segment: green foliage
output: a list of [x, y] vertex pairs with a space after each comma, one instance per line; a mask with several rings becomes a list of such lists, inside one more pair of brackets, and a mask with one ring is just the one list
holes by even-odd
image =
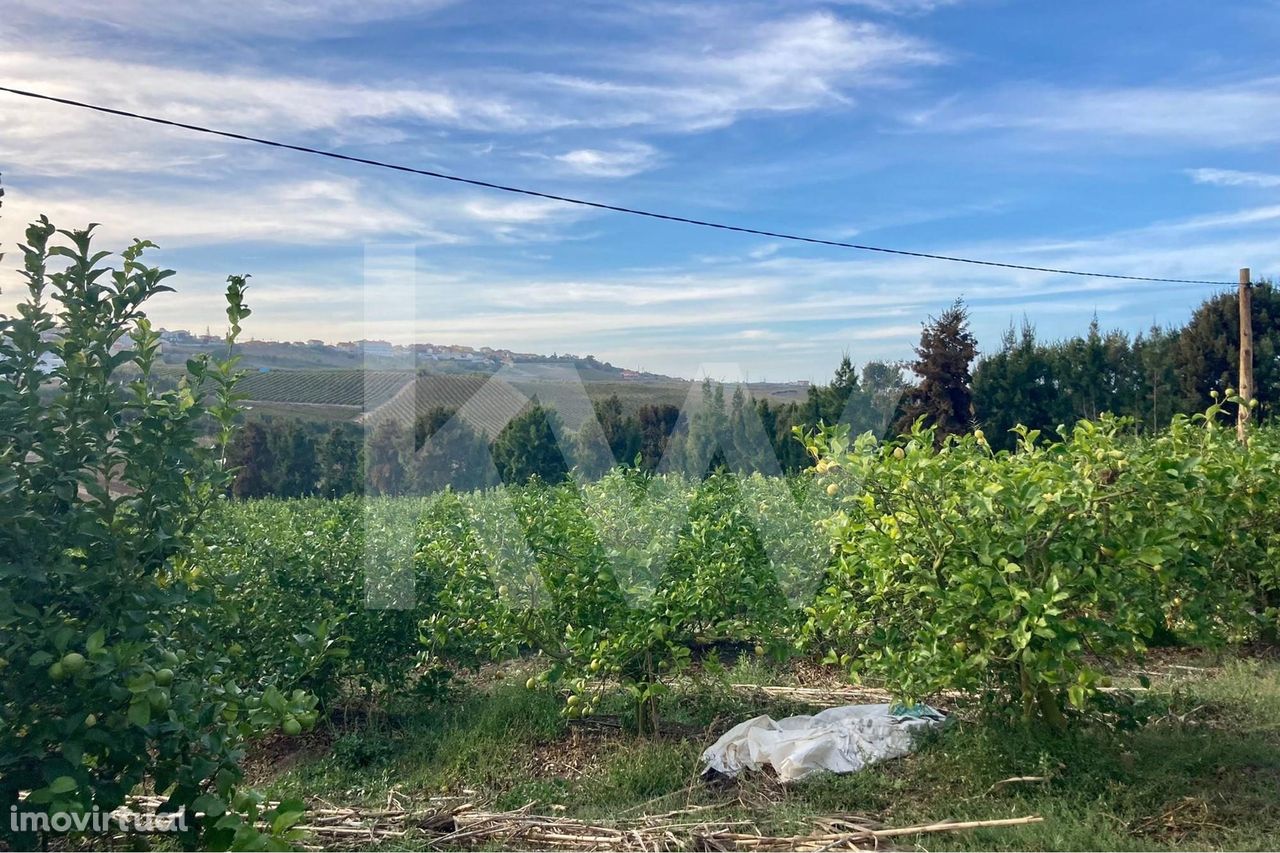
[[1160, 632], [1205, 642], [1238, 641], [1268, 623], [1265, 598], [1276, 590], [1265, 557], [1275, 554], [1274, 513], [1269, 502], [1279, 486], [1273, 436], [1261, 437], [1245, 452], [1217, 422], [1218, 406], [1192, 419], [1178, 418], [1168, 432], [1151, 441], [1133, 440], [1115, 418], [1079, 422], [1060, 442], [1041, 441], [1036, 432], [1020, 428], [1017, 451], [993, 451], [982, 432], [941, 441], [919, 422], [903, 438], [883, 445], [867, 434], [851, 442], [846, 429], [825, 429], [809, 440], [819, 466], [842, 505], [828, 526], [839, 547], [839, 564], [812, 610], [807, 637], [858, 676], [882, 680], [906, 699], [950, 689], [985, 690], [994, 699], [1017, 698], [1025, 720], [1040, 714], [1053, 726], [1062, 726], [1064, 708], [1082, 708], [1104, 678], [1098, 662], [1139, 653]]
[[363, 467], [359, 437], [354, 430], [339, 425], [333, 427], [317, 446], [318, 457], [317, 464], [318, 469], [317, 494], [323, 497], [332, 498], [363, 494]]
[[[650, 539], [649, 551], [637, 541], [625, 551], [606, 547], [592, 529], [609, 529], [591, 514], [603, 504], [588, 505], [573, 489], [544, 492], [530, 517], [538, 525], [528, 530], [540, 577], [550, 601], [526, 623], [535, 627], [527, 639], [557, 663], [544, 677], [553, 683], [566, 678], [571, 692], [567, 711], [571, 716], [593, 713], [611, 680], [618, 680], [633, 699], [637, 729], [651, 733], [657, 728], [659, 701], [670, 689], [670, 681], [691, 664], [695, 651], [783, 644], [796, 620], [779, 584], [734, 476], [716, 475], [698, 485], [659, 499], [662, 520], [686, 517], [673, 540], [660, 535]], [[606, 487], [632, 488], [621, 475]], [[687, 516], [676, 509], [676, 502], [687, 503]]]
[[429, 494], [448, 488], [464, 491], [495, 485], [485, 438], [457, 416], [456, 410], [437, 408], [420, 417], [415, 426], [415, 451], [409, 463], [415, 494]]
[[493, 460], [504, 483], [521, 484], [535, 477], [547, 483], [559, 483], [568, 475], [568, 467], [557, 441], [557, 433], [562, 431], [558, 416], [554, 411], [535, 405], [511, 420], [495, 440], [492, 448]]
[[972, 421], [971, 380], [970, 367], [977, 353], [977, 342], [968, 325], [968, 312], [962, 301], [959, 300], [923, 327], [912, 369], [920, 380], [913, 388], [907, 390], [900, 404], [901, 415], [895, 428], [903, 433], [922, 417], [933, 427], [935, 439], [940, 441], [947, 436], [968, 432]]
[[[206, 644], [204, 615], [218, 608], [216, 597], [187, 559], [202, 519], [229, 481], [222, 462], [236, 415], [236, 360], [230, 351], [250, 310], [244, 305], [245, 277], [232, 276], [227, 287], [227, 358], [193, 358], [177, 387], [158, 392], [150, 380], [158, 360], [159, 338], [141, 309], [173, 272], [148, 266], [141, 259], [149, 243], [137, 242], [121, 253], [118, 269], [101, 265], [110, 253], [92, 250], [91, 231], [58, 231], [44, 218], [27, 228], [22, 273], [29, 291], [16, 316], [0, 320], [0, 520], [0, 809], [28, 790], [25, 807], [74, 812], [115, 809], [141, 783], [168, 796], [166, 808], [203, 812], [186, 843], [263, 848], [284, 843], [291, 821], [281, 820], [278, 839], [260, 834], [251, 822], [257, 808], [250, 793], [237, 791], [241, 740], [309, 706], [309, 698], [238, 683], [228, 675], [228, 660]], [[14, 837], [5, 823], [0, 837], [21, 848], [36, 840]], [[197, 442], [206, 421], [214, 424], [215, 443]], [[126, 366], [139, 378], [122, 386], [117, 377]]]
[[1095, 318], [1086, 335], [1051, 343], [1037, 341], [1034, 328], [1026, 322], [1017, 334], [1011, 327], [1006, 333], [999, 350], [983, 358], [974, 371], [973, 388], [974, 415], [996, 449], [1012, 449], [1018, 441], [1012, 429], [1019, 424], [1050, 434], [1063, 424], [1073, 424], [1081, 418], [1096, 418], [1102, 411], [1132, 418], [1136, 427], [1152, 431], [1169, 425], [1175, 412], [1189, 412], [1202, 406], [1207, 397], [1197, 398], [1190, 409], [1179, 396], [1178, 379], [1173, 364], [1173, 352], [1179, 336], [1156, 327], [1133, 338], [1118, 330], [1102, 334]]
[[[437, 672], [533, 649], [551, 663], [543, 678], [567, 684], [575, 697], [571, 714], [590, 713], [610, 677], [633, 688], [639, 726], [653, 729], [659, 696], [696, 655], [765, 647], [772, 652], [785, 653], [800, 621], [781, 581], [824, 563], [830, 550], [813, 525], [830, 507], [819, 502], [795, 503], [787, 480], [719, 474], [704, 481], [648, 476], [632, 470], [614, 472], [585, 488], [540, 483], [465, 493], [444, 492], [427, 498], [228, 502], [220, 504], [207, 521], [206, 543], [192, 559], [218, 586], [223, 607], [211, 617], [217, 643], [234, 650], [232, 669], [313, 693], [329, 708], [354, 691], [438, 694]], [[395, 610], [372, 608], [364, 596], [369, 584], [396, 578], [412, 583], [414, 600]], [[769, 554], [760, 529], [765, 518], [774, 541], [786, 540]]]
[[[444, 611], [465, 622], [455, 593], [466, 584], [453, 565], [433, 562], [427, 554], [438, 543], [457, 544], [457, 537], [449, 538], [445, 494], [440, 497], [440, 510], [427, 513], [427, 503], [410, 498], [224, 502], [208, 517], [204, 543], [191, 559], [219, 590], [220, 609], [208, 616], [211, 641], [231, 650], [230, 670], [246, 678], [262, 679], [315, 695], [326, 712], [351, 694], [416, 692], [428, 699], [442, 687], [433, 671], [444, 653], [454, 662], [476, 660], [480, 631], [444, 633], [431, 650], [422, 645], [423, 624]], [[407, 565], [414, 599], [390, 610], [365, 596], [368, 585], [403, 580], [394, 567]], [[494, 590], [486, 584], [485, 601], [492, 606]], [[452, 597], [447, 606], [441, 599], [447, 591]], [[300, 720], [309, 725], [314, 714]]]
[[[1195, 311], [1190, 321], [1179, 333], [1173, 356], [1181, 386], [1184, 411], [1199, 409], [1211, 391], [1223, 392], [1237, 384], [1240, 328], [1237, 293], [1227, 292], [1208, 299]], [[1252, 298], [1256, 397], [1259, 401], [1260, 415], [1267, 416], [1280, 399], [1280, 293], [1271, 282], [1264, 281], [1253, 285]]]

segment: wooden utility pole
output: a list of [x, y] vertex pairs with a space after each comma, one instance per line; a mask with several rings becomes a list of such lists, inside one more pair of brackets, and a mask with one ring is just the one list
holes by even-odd
[[1251, 414], [1249, 404], [1253, 397], [1253, 345], [1250, 270], [1242, 267], [1239, 271], [1239, 310], [1240, 328], [1239, 351], [1239, 379], [1238, 394], [1243, 400], [1238, 409], [1237, 430], [1239, 440], [1243, 443], [1247, 443], [1247, 429]]

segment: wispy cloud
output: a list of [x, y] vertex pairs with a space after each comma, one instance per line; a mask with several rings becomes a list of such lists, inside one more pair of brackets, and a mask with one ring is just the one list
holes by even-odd
[[104, 241], [117, 244], [143, 235], [167, 248], [230, 245], [244, 243], [296, 246], [341, 243], [352, 245], [371, 240], [400, 239], [428, 245], [464, 244], [490, 240], [555, 239], [542, 228], [583, 218], [584, 212], [549, 202], [500, 200], [472, 194], [371, 190], [355, 179], [324, 178], [307, 180], [276, 180], [243, 192], [221, 192], [217, 186], [202, 185], [164, 191], [145, 183], [81, 193], [62, 188], [33, 195], [21, 181], [12, 183], [0, 225], [7, 244], [14, 240], [21, 225], [44, 213], [60, 227], [81, 227], [91, 221], [104, 223], [100, 233]]
[[[745, 114], [807, 110], [823, 106], [848, 106], [859, 88], [881, 85], [908, 70], [943, 62], [940, 51], [919, 39], [870, 23], [851, 21], [828, 12], [812, 13], [740, 27], [726, 26], [708, 43], [659, 53], [635, 64], [633, 82], [597, 91], [600, 95], [615, 96], [628, 108], [618, 114], [617, 121], [674, 124], [680, 128], [695, 130], [727, 125]], [[565, 80], [567, 89], [589, 95], [593, 87], [582, 85], [582, 81]]]
[[1189, 169], [1187, 173], [1195, 183], [1223, 186], [1235, 186], [1269, 188], [1280, 187], [1280, 174], [1265, 173], [1212, 168]]
[[956, 5], [962, 0], [835, 0], [840, 5], [857, 6], [884, 13], [900, 15], [921, 14], [932, 12], [940, 8]]
[[1280, 77], [1263, 77], [1242, 82], [1199, 86], [1145, 86], [1080, 89], [1022, 86], [1005, 88], [974, 97], [950, 97], [935, 107], [909, 114], [909, 121], [921, 129], [954, 132], [998, 129], [1045, 132], [1046, 138], [1074, 144], [1077, 136], [1087, 134], [1095, 145], [1107, 140], [1141, 138], [1158, 141], [1164, 145], [1193, 144], [1213, 148], [1252, 147], [1280, 141]]
[[[0, 75], [9, 85], [184, 121], [267, 136], [284, 133], [295, 139], [314, 132], [342, 133], [358, 140], [363, 127], [377, 134], [378, 124], [410, 120], [430, 125], [479, 129], [520, 130], [530, 121], [523, 108], [500, 98], [457, 94], [444, 85], [406, 88], [364, 86], [268, 74], [221, 73], [168, 66], [9, 51], [0, 55]], [[0, 97], [0, 160], [29, 173], [55, 175], [110, 171], [151, 173], [184, 170], [197, 163], [208, 164], [231, 151], [249, 158], [245, 146], [205, 138], [196, 143], [188, 133], [143, 127], [120, 120], [4, 95]]]
[[53, 4], [32, 0], [11, 0], [6, 5], [6, 14], [12, 18], [55, 16], [63, 27], [110, 29], [117, 32], [135, 30], [142, 21], [149, 32], [188, 37], [193, 31], [243, 34], [250, 32], [288, 38], [303, 38], [334, 31], [344, 31], [357, 24], [428, 14], [455, 4], [457, 0], [271, 0], [221, 0], [216, 7], [216, 14], [210, 14], [210, 7], [199, 4], [175, 3], [164, 0], [115, 0], [105, 3], [88, 0], [65, 0]]
[[[316, 134], [352, 142], [404, 139], [413, 126], [511, 135], [578, 129], [704, 130], [728, 125], [749, 114], [847, 107], [853, 94], [908, 70], [940, 61], [939, 53], [925, 42], [876, 25], [851, 21], [824, 11], [784, 18], [742, 22], [700, 34], [696, 41], [665, 38], [622, 61], [599, 63], [588, 73], [445, 69], [400, 82], [343, 80], [261, 70], [223, 69], [176, 53], [165, 59], [127, 61], [92, 57], [73, 44], [56, 41], [0, 54], [0, 76], [10, 85], [194, 123], [269, 135], [285, 132], [291, 139]], [[59, 107], [0, 96], [0, 160], [38, 174], [67, 175], [90, 171], [174, 171], [204, 165], [228, 148], [208, 139], [193, 156], [190, 136], [153, 129], [141, 134], [136, 127]], [[611, 177], [633, 174], [653, 164], [657, 152], [644, 142], [563, 149], [556, 161], [585, 176]], [[278, 14], [324, 17], [338, 12], [346, 3], [280, 4]]]
[[645, 143], [632, 142], [617, 144], [608, 149], [590, 148], [579, 148], [557, 155], [552, 158], [573, 173], [594, 177], [616, 178], [629, 177], [651, 169], [661, 158], [657, 149]]

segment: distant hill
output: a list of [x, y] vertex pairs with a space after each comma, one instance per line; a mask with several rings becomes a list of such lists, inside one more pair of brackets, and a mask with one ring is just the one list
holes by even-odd
[[[571, 366], [587, 381], [610, 379], [669, 380], [667, 376], [618, 367], [589, 355], [519, 353], [508, 350], [427, 344], [411, 346], [395, 346], [383, 341], [362, 341], [331, 345], [320, 341], [286, 342], [252, 340], [238, 343], [236, 347], [243, 366], [250, 369], [323, 370], [422, 370], [434, 373], [492, 373], [510, 364]], [[219, 354], [225, 345], [218, 339], [207, 336], [194, 337], [185, 332], [163, 332], [162, 360], [172, 366], [179, 366], [192, 356], [201, 353]]]
[[[489, 384], [492, 372], [444, 373], [411, 370], [295, 369], [261, 369], [244, 377], [239, 389], [246, 397], [250, 416], [290, 416], [313, 420], [358, 421], [370, 425], [391, 416], [407, 421], [438, 407], [460, 410], [473, 427], [492, 437], [526, 405], [525, 398], [537, 393], [544, 399], [558, 397], [554, 380], [536, 381], [523, 386], [524, 394], [499, 383]], [[683, 405], [694, 387], [692, 382], [667, 378], [637, 377], [622, 379], [610, 371], [582, 369], [577, 372], [592, 402], [617, 396], [628, 414], [647, 404]], [[754, 383], [749, 386], [753, 396], [782, 401], [802, 399], [807, 391], [803, 385]]]

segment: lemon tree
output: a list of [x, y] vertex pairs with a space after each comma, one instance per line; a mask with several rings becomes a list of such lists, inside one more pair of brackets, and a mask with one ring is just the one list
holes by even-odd
[[[144, 302], [165, 289], [170, 272], [143, 263], [143, 241], [124, 249], [115, 268], [102, 265], [110, 253], [94, 251], [90, 231], [58, 231], [44, 218], [27, 229], [21, 273], [29, 289], [15, 316], [0, 318], [0, 491], [6, 506], [0, 517], [0, 807], [15, 806], [27, 791], [22, 808], [62, 812], [111, 811], [144, 782], [167, 797], [165, 809], [185, 807], [199, 818], [189, 822], [189, 844], [259, 848], [285, 844], [295, 809], [272, 815], [277, 836], [263, 835], [254, 825], [259, 801], [239, 789], [241, 740], [310, 707], [307, 696], [243, 688], [228, 676], [228, 661], [218, 648], [208, 648], [200, 618], [219, 604], [185, 558], [203, 515], [227, 483], [220, 457], [235, 419], [235, 359], [193, 358], [181, 384], [159, 392], [152, 381], [160, 340], [143, 313]], [[244, 277], [231, 277], [227, 288], [228, 350], [247, 315]], [[38, 840], [15, 836], [5, 822], [0, 838], [19, 850]], [[206, 419], [215, 425], [219, 440], [210, 445], [197, 440]], [[127, 365], [137, 380], [122, 386], [116, 377]]]

